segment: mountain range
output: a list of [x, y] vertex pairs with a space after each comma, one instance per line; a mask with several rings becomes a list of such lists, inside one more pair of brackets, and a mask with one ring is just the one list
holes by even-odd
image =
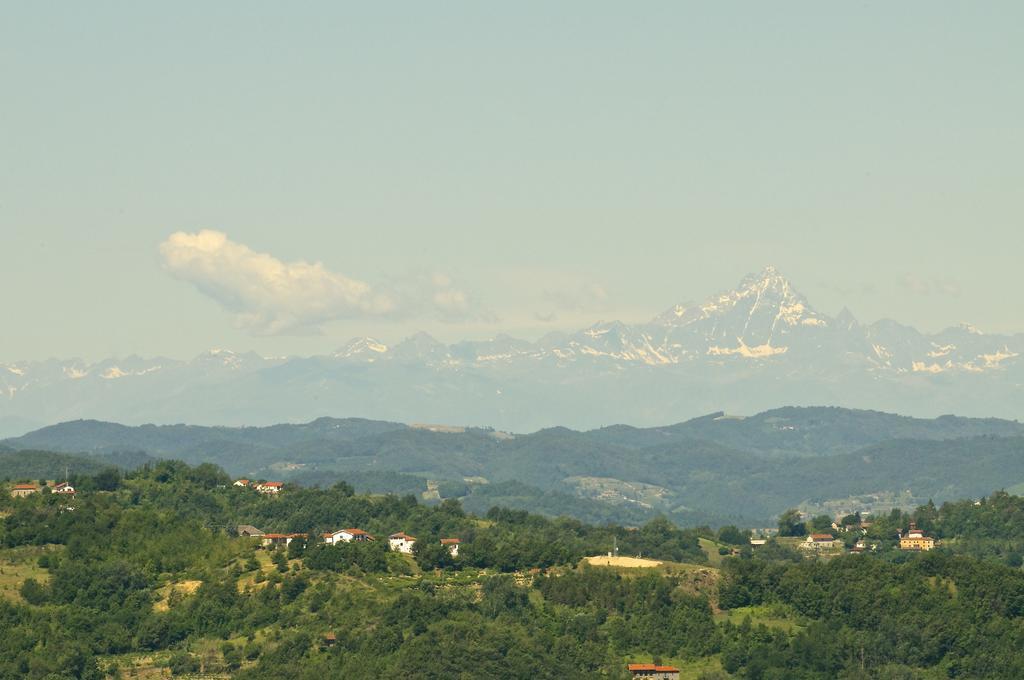
[[[872, 411], [785, 407], [744, 418], [717, 413], [668, 426], [646, 428], [618, 425], [583, 432], [557, 426], [521, 436], [486, 428], [442, 427], [350, 418], [321, 418], [308, 423], [261, 427], [133, 426], [86, 420], [61, 423], [0, 443], [19, 470], [33, 469], [34, 477], [60, 474], [67, 465], [76, 473], [102, 462], [137, 465], [155, 458], [176, 458], [195, 464], [212, 461], [239, 477], [281, 479], [294, 484], [326, 486], [343, 479], [361, 491], [419, 494], [423, 499], [459, 498], [467, 508], [482, 512], [497, 504], [556, 515], [571, 515], [587, 521], [640, 523], [660, 513], [681, 524], [761, 523], [797, 504], [811, 511], [887, 510], [894, 506], [987, 495], [998, 488], [1024, 488], [1024, 425], [1013, 421], [946, 416], [935, 419], [917, 419]], [[68, 461], [67, 454], [84, 454], [86, 461]]]
[[949, 413], [1017, 418], [1024, 414], [1024, 335], [990, 335], [964, 324], [930, 335], [888, 319], [863, 325], [847, 309], [832, 317], [817, 310], [776, 269], [770, 267], [744, 278], [737, 287], [695, 304], [676, 304], [646, 323], [600, 322], [574, 333], [552, 333], [535, 342], [504, 336], [445, 345], [422, 332], [392, 346], [370, 338], [355, 338], [330, 355], [306, 357], [267, 357], [214, 349], [189, 361], [135, 356], [92, 363], [58, 359], [0, 364], [0, 435], [16, 435], [45, 424], [80, 418], [97, 418], [132, 423], [270, 424], [343, 414], [377, 419], [487, 425], [518, 432], [559, 424], [586, 429], [619, 422], [643, 425], [671, 422], [713, 411], [752, 413], [781, 403], [872, 408], [928, 417]]

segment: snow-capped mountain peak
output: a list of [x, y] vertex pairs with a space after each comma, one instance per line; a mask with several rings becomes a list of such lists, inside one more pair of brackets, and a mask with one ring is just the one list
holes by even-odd
[[573, 403], [581, 414], [601, 403], [609, 419], [628, 420], [631, 412], [665, 422], [685, 411], [735, 405], [761, 388], [760, 407], [786, 402], [851, 403], [852, 395], [871, 393], [860, 405], [912, 412], [916, 404], [932, 403], [949, 412], [977, 410], [984, 403], [990, 412], [1018, 416], [998, 409], [1020, 403], [1020, 385], [1024, 383], [1024, 335], [982, 334], [971, 326], [959, 325], [931, 335], [888, 319], [863, 325], [845, 308], [833, 319], [817, 311], [777, 269], [770, 267], [701, 302], [676, 305], [646, 324], [602, 321], [574, 332], [552, 332], [535, 343], [503, 335], [447, 345], [422, 332], [391, 346], [369, 337], [353, 339], [330, 356], [270, 358], [215, 349], [187, 361], [126, 357], [90, 363], [78, 359], [0, 363], [0, 416], [47, 422], [85, 417], [161, 422], [189, 420], [244, 421], [253, 408], [270, 415], [329, 410], [335, 413], [369, 413], [401, 419], [395, 405], [405, 399], [411, 414], [429, 413], [438, 421], [455, 416], [455, 406], [488, 414], [504, 413], [528, 423], [540, 403]]
[[336, 358], [348, 358], [356, 356], [366, 356], [371, 357], [382, 355], [389, 351], [389, 347], [385, 344], [371, 337], [358, 337], [351, 340], [331, 355]]
[[745, 276], [736, 288], [711, 296], [699, 305], [678, 304], [654, 319], [650, 326], [664, 328], [666, 346], [691, 346], [697, 353], [715, 356], [735, 356], [747, 358], [764, 358], [785, 353], [790, 336], [806, 330], [831, 326], [831, 320], [814, 310], [806, 300], [774, 266], [768, 266], [759, 273]]

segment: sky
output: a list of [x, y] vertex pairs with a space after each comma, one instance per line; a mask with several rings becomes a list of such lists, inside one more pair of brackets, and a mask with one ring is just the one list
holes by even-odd
[[1024, 134], [1024, 3], [543, 2], [350, 3], [334, 2], [19, 3], [0, 2], [0, 361], [144, 355], [187, 358], [215, 346], [272, 355], [329, 353], [354, 336], [371, 335], [391, 343], [422, 329], [447, 342], [506, 333], [530, 339], [608, 319], [643, 322], [676, 303], [701, 300], [772, 263], [822, 312], [835, 315], [845, 304], [863, 322], [890, 317], [930, 332], [964, 321], [990, 332], [1024, 332], [1021, 277]]

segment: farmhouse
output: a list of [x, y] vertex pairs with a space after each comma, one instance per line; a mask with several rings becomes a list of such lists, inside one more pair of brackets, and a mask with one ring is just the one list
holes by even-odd
[[266, 534], [256, 527], [251, 525], [240, 525], [236, 528], [237, 534], [241, 537], [262, 537]]
[[232, 486], [239, 487], [250, 487], [250, 480], [246, 479], [239, 479], [234, 482]]
[[294, 539], [306, 538], [306, 534], [297, 533], [289, 534], [267, 533], [262, 535], [262, 544], [264, 547], [277, 546], [281, 545], [286, 546], [290, 544]]
[[935, 546], [935, 539], [931, 537], [926, 536], [922, 530], [917, 529], [916, 524], [911, 521], [908, 531], [900, 537], [900, 549], [912, 551], [931, 551]]
[[440, 541], [441, 545], [446, 546], [450, 555], [453, 557], [458, 557], [460, 541], [460, 538], [442, 538]]
[[412, 554], [416, 538], [403, 532], [399, 532], [389, 535], [389, 548], [392, 551], [408, 554]]
[[38, 491], [37, 487], [33, 484], [17, 484], [11, 488], [10, 494], [13, 499], [14, 498], [26, 497], [33, 494], [37, 493]]
[[816, 534], [810, 534], [804, 542], [799, 546], [803, 549], [812, 550], [833, 549], [839, 542], [830, 534]]
[[376, 540], [373, 536], [363, 530], [356, 528], [349, 528], [323, 534], [324, 542], [332, 545], [340, 543], [371, 541]]
[[277, 494], [283, 489], [283, 482], [269, 481], [267, 482], [262, 482], [256, 486], [256, 490], [261, 493], [270, 494]]
[[57, 484], [53, 489], [53, 493], [73, 495], [77, 492], [74, 487], [65, 481]]
[[857, 540], [854, 546], [850, 550], [851, 553], [860, 553], [864, 552], [868, 550], [877, 550], [877, 544], [873, 543], [870, 544], [863, 538]]
[[630, 672], [633, 679], [641, 678], [645, 679], [664, 680], [679, 680], [680, 676], [680, 669], [670, 666], [643, 663], [641, 664], [628, 664], [626, 669]]

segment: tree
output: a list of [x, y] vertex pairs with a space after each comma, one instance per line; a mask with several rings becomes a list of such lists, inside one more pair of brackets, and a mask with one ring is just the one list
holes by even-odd
[[733, 525], [726, 525], [719, 529], [717, 537], [719, 542], [726, 543], [732, 545], [744, 545], [748, 543], [751, 535], [750, 530], [742, 531]]
[[855, 513], [846, 515], [842, 518], [841, 523], [844, 526], [860, 526], [862, 519], [861, 515], [859, 511], [855, 512]]
[[301, 558], [305, 552], [307, 541], [306, 537], [299, 537], [297, 538], [293, 538], [289, 543], [287, 547], [287, 559], [294, 559]]
[[29, 578], [25, 580], [20, 589], [20, 593], [26, 602], [33, 605], [42, 605], [47, 599], [48, 594], [46, 588], [33, 578]]
[[779, 535], [785, 537], [794, 537], [805, 536], [807, 533], [806, 525], [801, 519], [801, 514], [799, 510], [792, 508], [784, 512], [780, 517], [778, 523]]
[[832, 520], [830, 516], [822, 514], [812, 518], [811, 525], [816, 532], [831, 532], [832, 526]]
[[93, 476], [93, 483], [96, 489], [100, 491], [115, 491], [120, 487], [121, 481], [121, 472], [116, 468], [106, 468]]

